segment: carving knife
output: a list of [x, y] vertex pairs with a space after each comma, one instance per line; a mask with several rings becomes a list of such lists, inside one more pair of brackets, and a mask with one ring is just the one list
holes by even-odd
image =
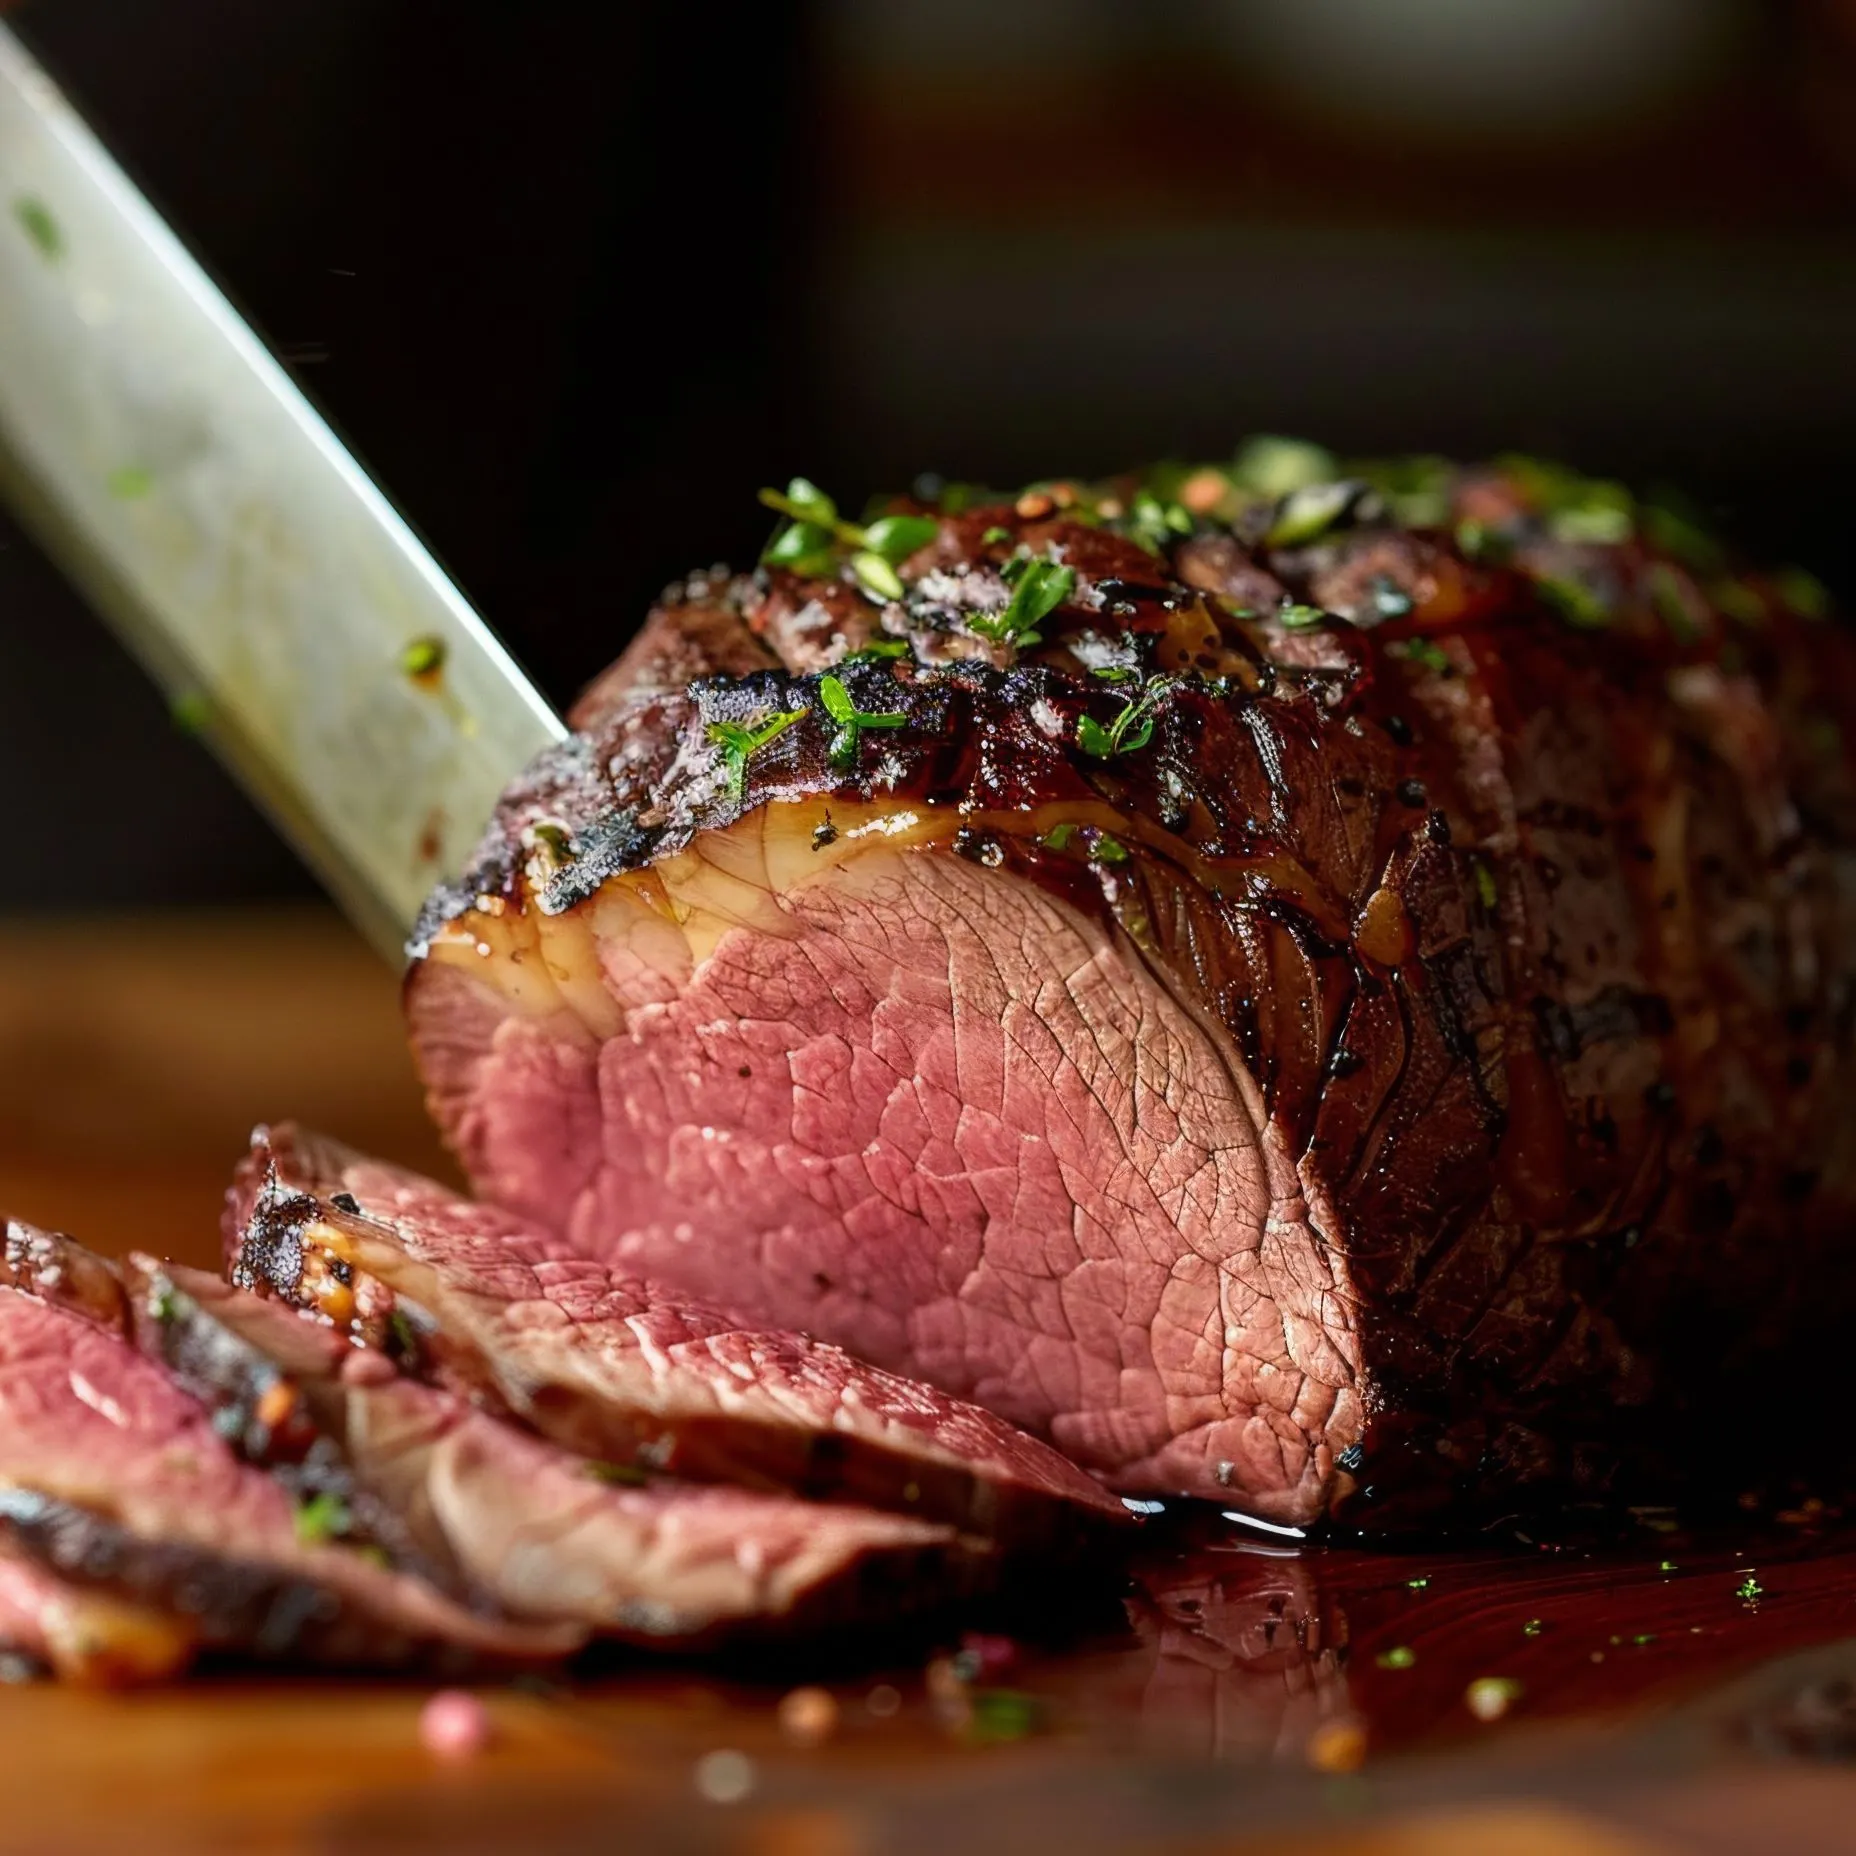
[[502, 787], [534, 754], [566, 732], [553, 710], [291, 379], [11, 31], [0, 25], [0, 488], [30, 530], [168, 691], [178, 719], [202, 732], [374, 942], [395, 957], [432, 883], [462, 867]]

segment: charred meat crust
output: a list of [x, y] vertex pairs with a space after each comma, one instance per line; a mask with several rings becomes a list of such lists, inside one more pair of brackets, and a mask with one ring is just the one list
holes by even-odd
[[[1334, 486], [1258, 499], [1224, 478], [1192, 507], [1135, 520], [1137, 485], [1066, 486], [962, 509], [896, 505], [934, 518], [934, 539], [900, 565], [901, 599], [866, 594], [849, 571], [808, 581], [778, 568], [674, 589], [626, 656], [581, 701], [573, 740], [542, 757], [504, 798], [474, 869], [434, 898], [412, 951], [509, 912], [571, 912], [610, 882], [768, 805], [868, 807], [947, 819], [943, 850], [1045, 886], [1108, 925], [1253, 1075], [1355, 1292], [1368, 1425], [1326, 1485], [1329, 1504], [1503, 1500], [1517, 1483], [1600, 1488], [1646, 1450], [1668, 1466], [1733, 1447], [1723, 1377], [1756, 1370], [1785, 1333], [1812, 1333], [1853, 1191], [1849, 1061], [1856, 1006], [1856, 793], [1847, 752], [1856, 652], [1782, 576], [1743, 573], [1692, 526], [1521, 462]], [[1029, 562], [1069, 575], [1035, 642], [998, 638]], [[728, 746], [782, 715], [795, 718], [745, 754]]]

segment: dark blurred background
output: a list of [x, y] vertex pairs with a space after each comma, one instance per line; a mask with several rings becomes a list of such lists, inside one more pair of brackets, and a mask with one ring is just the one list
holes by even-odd
[[[698, 562], [750, 559], [767, 531], [754, 488], [803, 470], [851, 501], [924, 470], [1005, 483], [1172, 454], [1226, 455], [1248, 430], [1288, 431], [1346, 449], [1533, 450], [1643, 483], [1676, 482], [1762, 554], [1806, 563], [1849, 599], [1856, 581], [1856, 0], [796, 0], [517, 6], [417, 0], [25, 0], [12, 18], [557, 700], [613, 656], [660, 585]], [[309, 880], [17, 530], [0, 523], [0, 776], [10, 797], [0, 908], [19, 910], [296, 895]]]

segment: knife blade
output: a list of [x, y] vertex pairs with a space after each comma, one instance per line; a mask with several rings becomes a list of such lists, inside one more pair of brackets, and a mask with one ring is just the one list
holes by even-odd
[[434, 881], [462, 867], [504, 784], [565, 730], [549, 705], [325, 421], [12, 32], [0, 25], [0, 487], [34, 535], [167, 690], [178, 718], [199, 729], [375, 943], [395, 956]]

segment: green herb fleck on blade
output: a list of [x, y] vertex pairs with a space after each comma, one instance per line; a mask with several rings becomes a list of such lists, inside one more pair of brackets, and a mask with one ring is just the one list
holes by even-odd
[[433, 635], [425, 635], [412, 640], [403, 649], [400, 658], [400, 668], [405, 675], [415, 680], [435, 678], [442, 670], [447, 656], [447, 646], [443, 639]]
[[47, 205], [36, 196], [22, 195], [15, 198], [13, 209], [15, 219], [42, 256], [49, 261], [55, 261], [63, 255], [65, 243], [61, 228]]
[[172, 723], [181, 733], [196, 737], [204, 733], [212, 720], [212, 705], [204, 692], [197, 690], [186, 690], [178, 693], [170, 701], [169, 712]]
[[1067, 847], [1079, 827], [1073, 822], [1063, 821], [1054, 826], [1043, 835], [1039, 842], [1045, 847], [1054, 851], [1062, 851]]
[[1382, 1669], [1400, 1671], [1412, 1668], [1417, 1660], [1415, 1652], [1407, 1646], [1396, 1646], [1378, 1655], [1375, 1659], [1376, 1665]]
[[179, 1309], [177, 1293], [165, 1279], [159, 1281], [150, 1298], [149, 1313], [155, 1322], [163, 1327], [172, 1325], [178, 1317]]
[[1430, 1582], [1430, 1578], [1421, 1576], [1406, 1581], [1407, 1589], [1414, 1591], [1422, 1591], [1428, 1589]]
[[1098, 831], [1090, 848], [1089, 857], [1091, 862], [1107, 865], [1123, 865], [1129, 861], [1130, 853], [1127, 847], [1111, 834]]
[[1531, 1618], [1522, 1625], [1522, 1636], [1529, 1638], [1537, 1638], [1542, 1634], [1544, 1627], [1543, 1619], [1538, 1618]]
[[329, 1491], [323, 1491], [300, 1503], [296, 1508], [294, 1522], [296, 1538], [303, 1544], [322, 1544], [345, 1535], [353, 1525], [350, 1511], [340, 1497]]
[[1316, 606], [1287, 602], [1278, 609], [1275, 615], [1279, 623], [1287, 630], [1302, 630], [1311, 629], [1324, 623], [1327, 615], [1323, 609]]
[[739, 804], [743, 797], [747, 766], [752, 757], [804, 717], [806, 710], [777, 712], [746, 725], [723, 721], [706, 724], [705, 737], [717, 747], [728, 778], [728, 793], [734, 803]]
[[1498, 906], [1499, 892], [1493, 869], [1486, 860], [1479, 857], [1472, 860], [1474, 879], [1478, 900], [1485, 911], [1494, 912]]
[[154, 487], [154, 473], [146, 467], [139, 465], [124, 465], [110, 472], [105, 483], [111, 495], [121, 500], [130, 501], [146, 496]]
[[1041, 640], [1036, 627], [1067, 600], [1075, 584], [1075, 574], [1071, 568], [1049, 560], [1025, 560], [1011, 579], [1014, 591], [1006, 607], [998, 614], [973, 614], [968, 619], [969, 629], [996, 645], [1028, 646]]
[[906, 718], [902, 712], [867, 712], [859, 709], [843, 682], [834, 675], [826, 674], [819, 683], [819, 698], [828, 715], [837, 726], [828, 750], [828, 762], [837, 771], [847, 771], [856, 765], [862, 732], [867, 729], [895, 729], [904, 725]]
[[1750, 1569], [1735, 1590], [1735, 1596], [1745, 1603], [1751, 1604], [1766, 1595], [1766, 1590], [1759, 1581], [1756, 1573]]

